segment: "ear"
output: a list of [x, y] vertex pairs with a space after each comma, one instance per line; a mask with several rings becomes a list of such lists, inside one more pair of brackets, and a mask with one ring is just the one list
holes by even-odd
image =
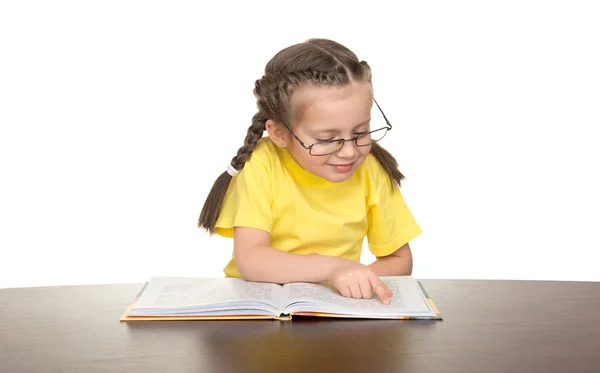
[[268, 133], [269, 138], [278, 146], [283, 148], [287, 146], [288, 140], [288, 131], [281, 125], [277, 123], [270, 119], [265, 122], [265, 127]]

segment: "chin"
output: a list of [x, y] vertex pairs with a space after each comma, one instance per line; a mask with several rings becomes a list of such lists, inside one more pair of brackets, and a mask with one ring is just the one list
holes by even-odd
[[338, 183], [343, 182], [347, 180], [352, 176], [353, 172], [351, 173], [350, 173], [342, 175], [338, 174], [339, 175], [329, 175], [325, 178], [329, 181], [333, 183]]

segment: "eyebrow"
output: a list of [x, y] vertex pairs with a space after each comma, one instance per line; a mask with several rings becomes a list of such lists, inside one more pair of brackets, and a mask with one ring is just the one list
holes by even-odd
[[[336, 134], [340, 132], [338, 129], [318, 128], [310, 131], [312, 132], [310, 133], [317, 134]], [[352, 129], [353, 131], [362, 126], [366, 125], [370, 122], [370, 118], [357, 125]]]

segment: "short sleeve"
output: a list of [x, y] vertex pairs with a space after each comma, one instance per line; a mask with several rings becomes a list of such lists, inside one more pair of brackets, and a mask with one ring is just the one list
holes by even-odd
[[220, 213], [215, 226], [215, 233], [225, 237], [233, 237], [233, 228], [237, 226], [254, 228], [266, 231], [271, 233], [273, 216], [271, 207], [272, 203], [271, 171], [267, 161], [253, 153], [240, 172], [232, 178], [222, 205]]
[[385, 256], [392, 253], [416, 237], [422, 232], [409, 209], [397, 184], [392, 188], [389, 177], [375, 158], [370, 166], [370, 179], [367, 198], [368, 218], [369, 227], [367, 233], [369, 248], [372, 254], [376, 256]]

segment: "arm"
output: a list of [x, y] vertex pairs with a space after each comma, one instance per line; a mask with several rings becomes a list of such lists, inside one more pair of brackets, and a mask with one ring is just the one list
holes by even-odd
[[391, 254], [383, 257], [377, 257], [375, 261], [368, 266], [379, 276], [392, 276], [411, 275], [412, 271], [413, 263], [411, 250], [408, 243], [407, 243]]
[[238, 269], [242, 277], [247, 281], [279, 283], [300, 282], [321, 282], [330, 281], [343, 296], [357, 298], [371, 298], [373, 290], [384, 304], [389, 304], [389, 297], [393, 295], [390, 290], [368, 266], [346, 259], [331, 256], [294, 254], [280, 251], [270, 247], [270, 236], [268, 232], [252, 228], [234, 227], [234, 255]]
[[296, 254], [280, 251], [270, 247], [270, 236], [268, 232], [254, 228], [234, 227], [234, 255], [239, 272], [245, 280], [259, 282], [285, 283], [292, 282], [323, 282], [328, 280], [331, 272], [338, 262], [338, 258], [330, 256], [316, 255], [306, 255]]

